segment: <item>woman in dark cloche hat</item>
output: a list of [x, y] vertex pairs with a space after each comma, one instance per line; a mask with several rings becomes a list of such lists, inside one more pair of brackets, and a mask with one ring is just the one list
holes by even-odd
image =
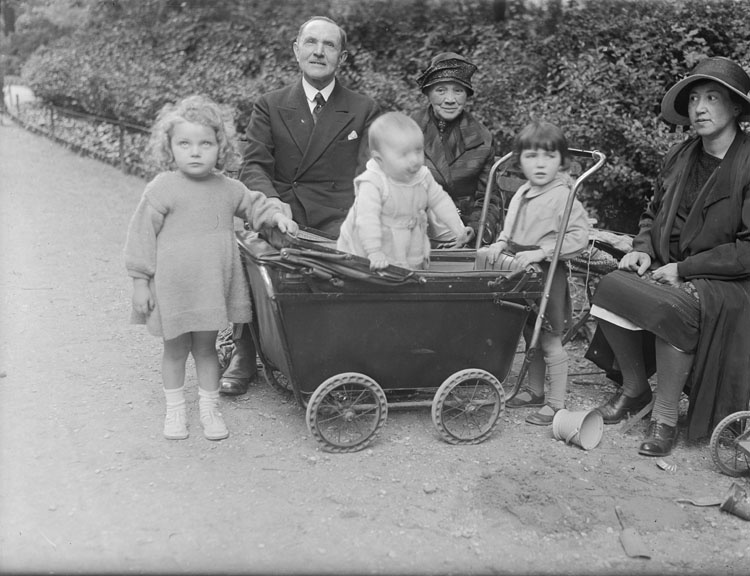
[[[683, 390], [690, 396], [686, 436], [691, 440], [708, 436], [722, 418], [735, 411], [747, 409], [750, 393], [750, 170], [750, 136], [740, 123], [750, 121], [750, 76], [736, 63], [722, 56], [703, 59], [692, 72], [669, 89], [661, 102], [661, 117], [668, 123], [692, 127], [692, 135], [667, 152], [654, 194], [640, 220], [640, 230], [634, 240], [633, 251], [622, 257], [618, 270], [602, 278], [593, 299], [592, 313], [600, 322], [587, 356], [609, 371], [616, 365], [622, 377], [622, 388], [599, 408], [606, 424], [613, 424], [653, 403], [649, 427], [638, 453], [649, 456], [664, 456], [671, 452], [678, 436], [678, 404]], [[655, 367], [657, 378], [653, 394], [648, 379]]]
[[[412, 116], [423, 131], [425, 140], [425, 163], [438, 183], [447, 191], [455, 203], [464, 223], [472, 228], [476, 235], [481, 216], [487, 181], [495, 154], [493, 138], [488, 129], [472, 116], [466, 108], [467, 101], [473, 94], [472, 77], [477, 67], [466, 58], [456, 53], [446, 52], [437, 55], [432, 59], [429, 66], [417, 79], [418, 87], [427, 96], [428, 104]], [[500, 214], [500, 197], [495, 193], [488, 208], [487, 222], [482, 237], [484, 243], [491, 243], [499, 232]], [[449, 230], [439, 222], [431, 218], [428, 232], [434, 247], [455, 246], [455, 238]]]

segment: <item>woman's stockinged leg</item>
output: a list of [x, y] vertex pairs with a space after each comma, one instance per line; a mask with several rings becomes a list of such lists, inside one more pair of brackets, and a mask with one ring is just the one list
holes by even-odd
[[639, 396], [649, 387], [643, 352], [643, 332], [626, 329], [601, 320], [599, 324], [614, 353], [623, 377], [622, 389], [624, 395], [631, 398]]
[[666, 456], [672, 451], [677, 435], [678, 408], [680, 396], [691, 370], [693, 362], [693, 355], [682, 352], [660, 338], [656, 338], [655, 345], [657, 368], [657, 379], [656, 396], [651, 419], [644, 442], [640, 445], [639, 453], [648, 456]]
[[656, 338], [657, 385], [656, 390], [656, 397], [651, 418], [657, 421], [672, 426], [677, 425], [679, 400], [685, 384], [692, 368], [694, 355], [682, 352], [660, 338]]
[[652, 395], [647, 376], [643, 348], [643, 332], [629, 330], [601, 320], [599, 325], [613, 351], [623, 378], [623, 386], [607, 402], [597, 408], [602, 415], [605, 424], [617, 424], [628, 415], [638, 412], [649, 404], [652, 399]]

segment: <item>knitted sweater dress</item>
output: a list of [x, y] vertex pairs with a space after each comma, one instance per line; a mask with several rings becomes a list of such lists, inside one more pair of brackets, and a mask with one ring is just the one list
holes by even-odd
[[131, 324], [146, 324], [149, 332], [170, 340], [186, 332], [221, 330], [231, 322], [240, 323], [250, 321], [252, 316], [249, 290], [235, 239], [234, 216], [247, 220], [255, 230], [273, 225], [274, 214], [281, 212], [289, 215], [289, 208], [279, 200], [267, 198], [263, 193], [250, 191], [240, 182], [217, 173], [200, 180], [192, 179], [177, 171], [161, 173], [148, 183], [129, 225], [125, 249], [125, 262], [129, 277], [147, 279], [156, 303], [154, 309], [146, 315], [132, 311]]

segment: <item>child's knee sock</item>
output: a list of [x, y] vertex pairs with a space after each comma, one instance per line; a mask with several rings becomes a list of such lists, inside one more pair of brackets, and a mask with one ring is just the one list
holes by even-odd
[[166, 401], [166, 407], [167, 411], [181, 410], [185, 410], [184, 385], [179, 388], [171, 389], [164, 388], [164, 392]]
[[219, 394], [219, 389], [215, 390], [209, 391], [199, 387], [198, 391], [199, 397], [199, 411], [201, 415], [208, 411], [218, 408]]
[[556, 409], [560, 409], [564, 408], [567, 385], [568, 369], [568, 357], [567, 353], [563, 351], [562, 353], [555, 356], [545, 357], [544, 361], [546, 365], [547, 375], [550, 381], [550, 393], [547, 399], [547, 403], [552, 407]]
[[545, 385], [546, 365], [545, 360], [540, 350], [536, 350], [534, 355], [528, 367], [528, 387], [535, 396], [544, 396], [545, 390]]

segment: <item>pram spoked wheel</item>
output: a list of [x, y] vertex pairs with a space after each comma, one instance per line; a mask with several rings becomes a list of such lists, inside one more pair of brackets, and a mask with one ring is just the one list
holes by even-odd
[[444, 381], [436, 393], [432, 405], [432, 420], [442, 438], [450, 444], [476, 444], [485, 440], [492, 432], [505, 405], [505, 394], [499, 381], [490, 373], [480, 369], [466, 369], [455, 373]]
[[731, 414], [724, 418], [715, 428], [710, 441], [710, 447], [713, 460], [722, 473], [733, 477], [737, 477], [750, 474], [750, 411], [740, 411]]
[[358, 451], [366, 447], [372, 440], [387, 418], [387, 401], [384, 391], [374, 380], [360, 373], [350, 372], [339, 374], [329, 378], [314, 391], [307, 405], [306, 416], [308, 427], [316, 439], [322, 444], [325, 451], [341, 453]]

